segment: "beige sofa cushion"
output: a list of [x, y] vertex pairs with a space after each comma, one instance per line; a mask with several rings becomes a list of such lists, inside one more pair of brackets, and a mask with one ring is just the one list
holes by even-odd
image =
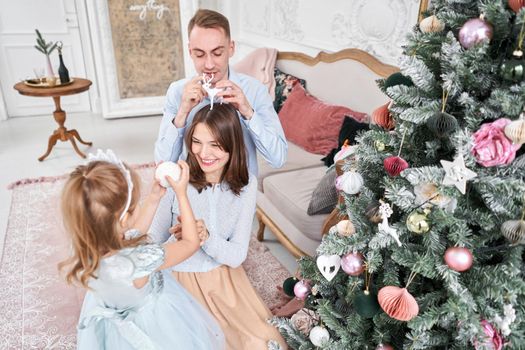
[[[264, 197], [270, 201], [281, 214], [285, 217], [301, 232], [306, 236], [312, 239], [320, 242], [322, 236], [321, 231], [323, 222], [327, 215], [308, 215], [307, 211], [312, 194], [314, 190], [325, 173], [327, 168], [323, 166], [281, 173], [266, 177], [263, 181], [264, 193]], [[284, 234], [287, 234], [286, 229], [281, 226], [279, 222], [274, 222], [280, 227]]]
[[257, 154], [259, 176], [258, 174], [258, 187], [259, 191], [264, 191], [264, 179], [269, 176], [274, 174], [307, 168], [318, 167], [323, 165], [321, 159], [323, 156], [307, 152], [298, 146], [288, 141], [288, 145], [287, 160], [283, 167], [276, 169], [271, 167], [267, 161], [263, 158], [261, 154]]

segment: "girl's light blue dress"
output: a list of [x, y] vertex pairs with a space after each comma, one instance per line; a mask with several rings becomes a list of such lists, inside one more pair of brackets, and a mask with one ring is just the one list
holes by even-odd
[[[147, 350], [152, 349], [224, 349], [224, 336], [219, 326], [209, 313], [203, 308], [191, 296], [168, 272], [155, 270], [164, 263], [164, 250], [162, 245], [154, 244], [146, 244], [131, 248], [126, 248], [111, 256], [103, 259], [97, 272], [97, 278], [89, 281], [90, 290], [86, 293], [79, 321], [77, 345], [79, 349], [143, 349]], [[133, 280], [149, 275], [149, 282], [143, 287], [138, 289], [133, 286]]]

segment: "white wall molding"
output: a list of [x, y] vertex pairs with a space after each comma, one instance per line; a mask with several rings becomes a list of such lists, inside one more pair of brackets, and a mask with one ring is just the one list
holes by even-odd
[[232, 37], [236, 40], [238, 53], [234, 59], [239, 59], [255, 47], [272, 47], [282, 50], [299, 51], [314, 55], [320, 51], [334, 52], [347, 48], [358, 48], [368, 52], [386, 63], [396, 65], [401, 54], [406, 35], [417, 21], [420, 0], [402, 0], [386, 2], [382, 0], [333, 0], [327, 3], [313, 0], [291, 0], [287, 1], [271, 0], [219, 0], [218, 7], [229, 18], [234, 30]]

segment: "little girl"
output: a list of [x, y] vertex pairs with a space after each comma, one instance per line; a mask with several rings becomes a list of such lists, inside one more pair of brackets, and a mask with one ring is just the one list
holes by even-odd
[[119, 160], [110, 150], [105, 154], [100, 151], [87, 165], [78, 166], [71, 174], [62, 193], [62, 209], [65, 227], [72, 237], [73, 245], [73, 257], [60, 265], [70, 267], [66, 277], [68, 282], [78, 282], [88, 289], [79, 320], [77, 345], [79, 349], [224, 349], [224, 336], [215, 321], [169, 274], [161, 270], [179, 263], [194, 254], [199, 248], [199, 240], [193, 212], [186, 193], [189, 179], [189, 167], [184, 161], [178, 161], [182, 169], [179, 182], [167, 177], [180, 203], [182, 226], [182, 240], [162, 245], [147, 243], [144, 235], [151, 222], [159, 201], [165, 191], [157, 181], [139, 210], [139, 180], [136, 174]]

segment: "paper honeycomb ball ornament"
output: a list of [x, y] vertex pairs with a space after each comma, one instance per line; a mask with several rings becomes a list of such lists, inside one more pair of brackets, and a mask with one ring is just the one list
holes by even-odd
[[510, 8], [516, 13], [518, 13], [521, 8], [524, 7], [525, 7], [525, 0], [509, 0], [508, 3]]
[[298, 300], [305, 300], [307, 296], [311, 293], [311, 287], [309, 282], [305, 280], [301, 280], [295, 284], [294, 289], [294, 294]]
[[326, 328], [319, 326], [314, 326], [310, 332], [309, 338], [313, 345], [318, 347], [322, 346], [327, 342], [329, 341], [330, 337], [329, 333], [326, 329]]
[[291, 297], [293, 297], [295, 296], [294, 292], [294, 288], [295, 284], [300, 280], [294, 277], [288, 277], [283, 283], [283, 290], [285, 294]]
[[343, 256], [341, 260], [341, 267], [345, 273], [351, 276], [358, 276], [364, 272], [365, 266], [364, 261], [364, 257], [361, 253], [357, 252], [351, 252]]
[[402, 158], [398, 156], [391, 156], [384, 159], [384, 167], [388, 174], [393, 177], [398, 176], [401, 172], [409, 167], [409, 164]]
[[409, 321], [418, 315], [419, 311], [419, 307], [414, 297], [410, 294], [406, 288], [401, 288], [394, 286], [386, 286], [381, 289], [378, 294], [378, 301], [381, 307], [390, 317], [400, 321]]
[[513, 121], [512, 122], [505, 126], [504, 132], [507, 137], [515, 144], [521, 144], [525, 143], [525, 119], [521, 119]]
[[508, 239], [511, 243], [516, 244], [525, 244], [525, 220], [510, 220], [503, 223], [501, 227], [501, 232], [504, 237]]
[[392, 74], [385, 80], [384, 87], [386, 89], [393, 86], [400, 85], [404, 85], [409, 87], [414, 85], [411, 79], [408, 77], [399, 72], [397, 72]]
[[473, 261], [473, 256], [470, 250], [464, 247], [450, 247], [445, 252], [444, 258], [446, 265], [453, 270], [460, 272], [466, 271], [472, 267]]
[[459, 40], [461, 44], [464, 48], [468, 49], [479, 43], [488, 42], [492, 39], [493, 33], [493, 28], [491, 24], [484, 20], [480, 18], [473, 18], [464, 23], [459, 32]]
[[381, 309], [377, 299], [377, 294], [370, 291], [361, 291], [356, 293], [353, 299], [353, 305], [356, 312], [361, 316], [365, 318], [373, 318]]
[[358, 173], [354, 171], [347, 171], [336, 179], [336, 187], [341, 190], [348, 194], [353, 195], [359, 193], [364, 183], [363, 177]]
[[178, 181], [181, 173], [181, 169], [179, 165], [175, 163], [170, 161], [166, 161], [158, 165], [155, 172], [155, 177], [157, 181], [159, 181], [160, 185], [166, 188], [170, 187], [170, 185], [166, 178], [167, 175], [173, 179], [173, 180]]
[[355, 233], [355, 228], [351, 221], [349, 220], [340, 220], [336, 225], [337, 231], [340, 236], [349, 236]]
[[437, 112], [427, 120], [426, 124], [429, 129], [435, 134], [439, 137], [449, 137], [450, 133], [457, 129], [458, 125], [457, 119], [453, 116], [447, 113], [443, 112]]
[[372, 114], [372, 121], [376, 124], [387, 130], [391, 130], [395, 127], [395, 123], [394, 119], [390, 113], [388, 107], [390, 103], [386, 103], [386, 104], [379, 107], [374, 110]]
[[369, 204], [368, 204], [366, 209], [365, 214], [368, 220], [372, 223], [377, 224], [381, 222], [382, 222], [382, 217], [380, 211], [379, 212], [380, 203], [376, 201], [374, 201]]
[[439, 20], [435, 15], [432, 15], [422, 20], [419, 25], [420, 29], [423, 33], [428, 33], [439, 32], [443, 31], [444, 27], [445, 27], [444, 23]]
[[419, 211], [413, 211], [407, 218], [406, 222], [406, 226], [408, 230], [414, 233], [420, 234], [428, 232], [430, 229], [430, 225], [427, 218], [426, 214], [418, 212]]

